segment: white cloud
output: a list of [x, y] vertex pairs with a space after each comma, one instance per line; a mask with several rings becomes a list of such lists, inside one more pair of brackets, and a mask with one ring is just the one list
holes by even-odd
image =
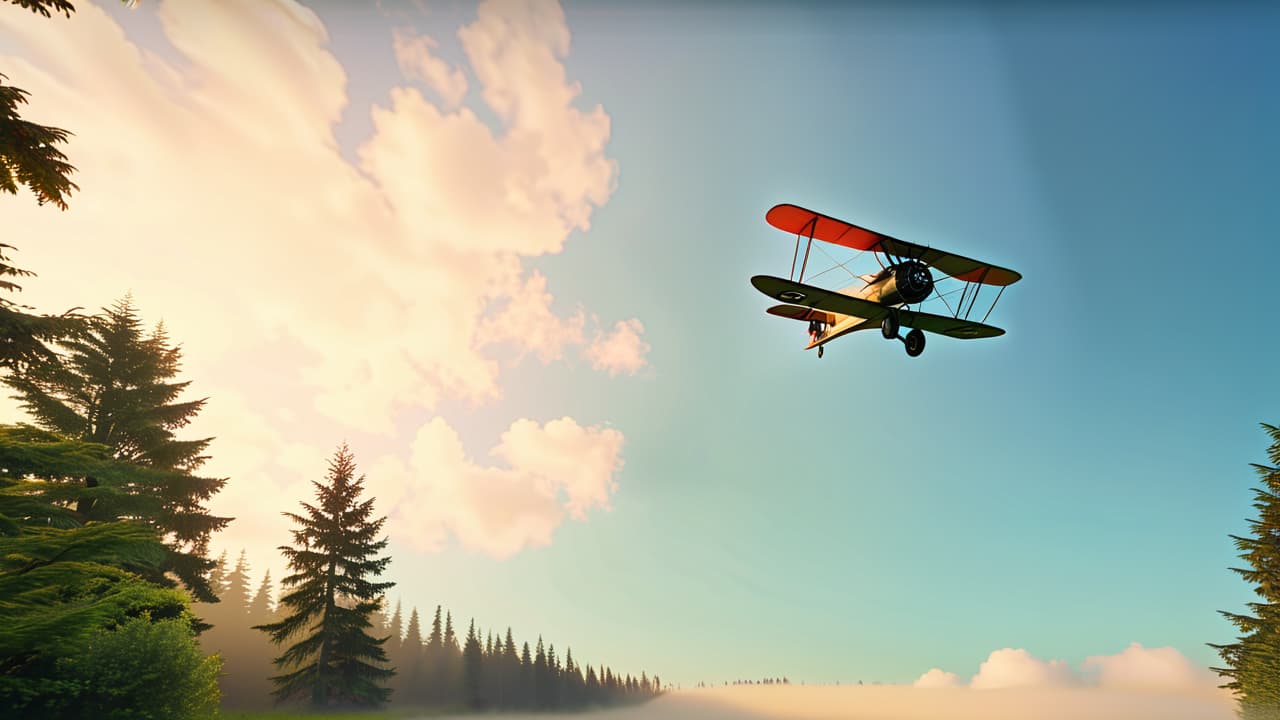
[[1206, 668], [1196, 666], [1173, 647], [1147, 648], [1136, 642], [1121, 652], [1113, 655], [1090, 656], [1082, 664], [1083, 670], [1094, 674], [1094, 682], [1102, 687], [1117, 688], [1178, 688], [1215, 687], [1222, 682], [1219, 676]]
[[1078, 679], [1066, 663], [1059, 660], [1044, 661], [1034, 657], [1024, 649], [1005, 648], [991, 653], [987, 660], [980, 665], [979, 670], [970, 683], [970, 687], [977, 689], [988, 689], [1018, 687], [1067, 687], [1078, 684]]
[[393, 455], [378, 460], [369, 470], [369, 488], [379, 499], [380, 511], [389, 513], [388, 529], [392, 538], [424, 551], [439, 550], [451, 534], [466, 548], [503, 559], [527, 547], [547, 545], [567, 514], [577, 520], [585, 520], [589, 509], [609, 509], [609, 498], [616, 487], [614, 477], [621, 468], [622, 434], [614, 429], [582, 426], [568, 417], [541, 424], [525, 419], [514, 422], [490, 453], [504, 465], [480, 464], [467, 457], [457, 432], [439, 417], [420, 427], [407, 462]]
[[926, 672], [911, 685], [917, 688], [955, 688], [962, 687], [962, 683], [956, 674], [942, 670], [937, 668], [933, 668]]
[[590, 345], [584, 349], [583, 355], [595, 369], [606, 371], [612, 376], [624, 372], [634, 374], [647, 365], [646, 355], [652, 347], [643, 338], [644, 327], [640, 320], [634, 318], [626, 320], [618, 321], [610, 333], [599, 333]]
[[[27, 195], [0, 195], [0, 215], [22, 250], [20, 261], [41, 275], [26, 285], [22, 299], [48, 311], [101, 307], [131, 289], [147, 321], [164, 318], [174, 339], [181, 343], [193, 394], [213, 397], [198, 426], [200, 436], [216, 435], [210, 473], [231, 478], [213, 509], [237, 516], [236, 537], [260, 537], [272, 547], [287, 539], [277, 513], [306, 498], [343, 432], [380, 433], [387, 447], [399, 442], [397, 419], [433, 410], [444, 397], [485, 403], [503, 396], [498, 337], [549, 362], [562, 357], [565, 345], [581, 345], [585, 310], [555, 315], [545, 276], [525, 269], [525, 258], [561, 252], [571, 231], [589, 229], [591, 213], [609, 199], [616, 185], [617, 165], [606, 153], [611, 121], [602, 107], [576, 108], [580, 87], [565, 76], [570, 32], [558, 4], [485, 1], [459, 36], [482, 97], [500, 118], [492, 128], [465, 105], [466, 76], [435, 58], [430, 40], [402, 34], [393, 43], [406, 72], [435, 89], [447, 113], [412, 87], [392, 87], [388, 106], [347, 109], [347, 75], [317, 14], [289, 0], [228, 0], [224, 2], [143, 4], [137, 14], [154, 14], [171, 47], [153, 51], [137, 45], [106, 11], [85, 2], [69, 20], [49, 21], [21, 11], [0, 14], [0, 62], [12, 82], [32, 93], [23, 116], [74, 131], [67, 148], [80, 188], [66, 213], [39, 206]], [[470, 546], [504, 553], [548, 540], [560, 516], [607, 504], [622, 437], [569, 421], [599, 465], [563, 480], [543, 478], [543, 444], [561, 443], [561, 425], [512, 426], [509, 467], [479, 466], [457, 454], [452, 430], [440, 420], [416, 442], [455, 463], [439, 522]], [[357, 165], [347, 161], [332, 131], [345, 112], [370, 113], [374, 131], [356, 149]]]
[[438, 43], [430, 36], [420, 36], [408, 29], [397, 29], [393, 35], [393, 46], [399, 67], [408, 79], [419, 79], [439, 95], [446, 109], [455, 109], [461, 104], [468, 90], [468, 84], [465, 76], [460, 69], [452, 68], [442, 59], [432, 54]]
[[956, 674], [937, 668], [931, 669], [915, 681], [914, 686], [936, 688], [969, 688], [985, 690], [1016, 688], [1100, 688], [1119, 691], [1144, 690], [1174, 691], [1193, 694], [1220, 695], [1218, 676], [1208, 669], [1197, 666], [1173, 647], [1147, 648], [1136, 642], [1121, 652], [1110, 655], [1097, 655], [1086, 658], [1077, 671], [1061, 660], [1041, 660], [1023, 649], [1006, 648], [993, 651], [966, 685]]
[[522, 352], [536, 352], [543, 362], [561, 359], [565, 345], [582, 344], [585, 313], [580, 309], [573, 315], [562, 319], [551, 310], [552, 296], [546, 290], [546, 277], [535, 271], [527, 280], [512, 291], [503, 308], [491, 315], [482, 323], [479, 334], [484, 344], [510, 343]]

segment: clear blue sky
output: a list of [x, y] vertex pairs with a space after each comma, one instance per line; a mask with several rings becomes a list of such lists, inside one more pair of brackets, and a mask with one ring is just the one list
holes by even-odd
[[[1204, 644], [1232, 638], [1216, 610], [1241, 608], [1249, 590], [1225, 568], [1235, 561], [1227, 534], [1244, 531], [1254, 477], [1247, 463], [1266, 459], [1260, 421], [1280, 422], [1280, 349], [1274, 328], [1280, 99], [1275, 87], [1280, 11], [1263, 4], [1074, 10], [1052, 4], [805, 4], [574, 2], [565, 5], [572, 41], [567, 74], [582, 83], [581, 107], [602, 103], [613, 122], [608, 154], [619, 163], [618, 191], [593, 215], [589, 242], [571, 239], [566, 253], [539, 261], [563, 310], [585, 300], [603, 317], [641, 317], [653, 370], [628, 381], [530, 362], [512, 369], [500, 404], [445, 408], [479, 455], [515, 417], [562, 414], [623, 429], [628, 445], [612, 512], [558, 529], [553, 545], [500, 561], [454, 549], [394, 566], [399, 596], [424, 608], [441, 602], [487, 626], [512, 626], [521, 639], [540, 632], [580, 658], [683, 682], [783, 675], [810, 681], [910, 681], [933, 666], [969, 676], [992, 650], [1010, 646], [1073, 663], [1129, 645], [1173, 646], [1205, 666], [1217, 660]], [[765, 225], [764, 212], [778, 201], [801, 204], [903, 238], [1016, 268], [1024, 274], [991, 317], [1009, 333], [997, 340], [966, 342], [934, 337], [920, 359], [869, 332], [834, 343], [823, 360], [802, 352], [804, 326], [764, 315], [769, 302], [747, 284], [751, 274], [787, 274], [793, 240]], [[407, 21], [438, 38], [444, 58], [462, 61], [453, 31], [475, 15], [466, 5], [435, 8], [426, 17], [393, 4], [383, 18], [330, 3], [317, 7], [348, 74], [351, 104], [337, 135], [348, 154], [369, 132], [368, 108], [399, 78], [388, 42], [390, 27]]]

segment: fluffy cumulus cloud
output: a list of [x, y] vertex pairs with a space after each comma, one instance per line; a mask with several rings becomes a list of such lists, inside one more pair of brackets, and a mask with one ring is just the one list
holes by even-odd
[[611, 331], [598, 334], [594, 341], [582, 353], [595, 369], [606, 371], [611, 375], [622, 373], [634, 374], [647, 365], [647, 354], [651, 348], [643, 339], [644, 326], [639, 320], [633, 319], [618, 321]]
[[1140, 643], [1133, 643], [1119, 654], [1092, 656], [1083, 661], [1082, 667], [1100, 687], [1123, 689], [1155, 688], [1162, 689], [1199, 688], [1212, 688], [1222, 683], [1220, 677], [1206, 668], [1196, 666], [1176, 649], [1171, 647], [1145, 648]]
[[469, 459], [455, 430], [438, 417], [425, 424], [417, 433], [408, 462], [392, 457], [383, 458], [371, 472], [370, 488], [392, 512], [392, 522], [399, 522], [401, 539], [424, 551], [438, 550], [452, 534], [466, 548], [502, 558], [529, 546], [547, 545], [566, 515], [584, 521], [592, 508], [608, 509], [616, 474], [621, 468], [622, 434], [614, 429], [582, 426], [567, 417], [540, 424], [524, 418], [513, 423], [489, 454], [500, 463], [490, 464]]
[[1094, 687], [1121, 690], [1146, 689], [1198, 691], [1213, 691], [1218, 683], [1217, 676], [1207, 669], [1196, 666], [1173, 647], [1145, 648], [1140, 643], [1134, 643], [1118, 654], [1089, 656], [1077, 671], [1061, 660], [1041, 660], [1024, 649], [1004, 648], [992, 652], [966, 685], [955, 673], [936, 668], [930, 669], [913, 683], [916, 688], [952, 688], [965, 687], [984, 690], [1015, 688], [1055, 688]]
[[[213, 398], [195, 430], [214, 437], [216, 472], [232, 479], [214, 509], [237, 516], [237, 543], [261, 525], [265, 548], [280, 543], [278, 510], [293, 504], [346, 431], [380, 434], [385, 448], [410, 446], [451, 460], [452, 474], [427, 490], [416, 485], [408, 500], [433, 492], [458, 506], [442, 510], [434, 532], [455, 532], [464, 544], [501, 554], [548, 540], [557, 522], [606, 504], [619, 461], [621, 434], [565, 422], [514, 425], [495, 450], [498, 466], [476, 464], [457, 453], [456, 435], [443, 419], [406, 438], [397, 418], [434, 412], [443, 398], [482, 404], [502, 397], [501, 361], [510, 351], [556, 362], [568, 346], [586, 347], [583, 307], [558, 315], [545, 277], [525, 267], [525, 258], [561, 252], [571, 232], [584, 230], [615, 189], [618, 169], [606, 151], [611, 121], [602, 106], [580, 107], [581, 88], [565, 74], [571, 33], [557, 3], [487, 0], [458, 35], [466, 64], [455, 67], [438, 56], [435, 39], [403, 31], [386, 37], [408, 81], [387, 90], [388, 104], [347, 109], [347, 70], [328, 48], [328, 33], [317, 14], [289, 0], [145, 3], [121, 25], [103, 8], [80, 2], [71, 20], [18, 12], [0, 13], [0, 63], [11, 81], [32, 93], [24, 116], [73, 130], [67, 149], [80, 187], [66, 213], [39, 206], [27, 195], [0, 197], [8, 241], [20, 246], [19, 264], [40, 271], [22, 298], [45, 310], [102, 306], [131, 289], [146, 319], [163, 319], [185, 350], [184, 375], [200, 395]], [[353, 148], [340, 148], [333, 129], [346, 111], [371, 117], [373, 131]], [[565, 466], [564, 453], [582, 450], [590, 459], [580, 472], [547, 479]], [[610, 373], [644, 364], [642, 354], [592, 364]], [[390, 531], [436, 547], [419, 528], [393, 522]], [[467, 97], [486, 104], [496, 122], [481, 120]], [[633, 343], [641, 342], [639, 320], [623, 320]], [[418, 461], [392, 452], [392, 458], [409, 468]]]
[[1016, 687], [1062, 687], [1077, 684], [1077, 678], [1070, 668], [1065, 662], [1058, 660], [1043, 661], [1033, 656], [1024, 649], [1005, 648], [991, 653], [987, 660], [980, 665], [978, 673], [970, 680], [970, 687], [977, 689], [990, 689]]
[[468, 90], [467, 78], [460, 69], [450, 67], [447, 62], [433, 54], [438, 42], [429, 36], [420, 36], [408, 29], [397, 29], [393, 35], [395, 55], [402, 71], [407, 78], [420, 80], [437, 93], [446, 109], [456, 109], [462, 102]]
[[920, 688], [954, 688], [963, 686], [960, 680], [955, 673], [947, 672], [937, 668], [933, 668], [925, 673], [913, 683], [913, 687]]

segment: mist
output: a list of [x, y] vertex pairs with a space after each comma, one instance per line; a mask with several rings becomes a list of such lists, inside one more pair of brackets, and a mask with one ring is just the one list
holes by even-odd
[[[639, 706], [568, 715], [576, 720], [645, 720], [663, 718], [674, 720], [737, 720], [783, 718], [802, 720], [1066, 720], [1235, 720], [1234, 703], [1224, 692], [1195, 690], [1125, 690], [1094, 688], [1012, 688], [988, 690], [964, 688], [916, 688], [905, 686], [815, 686], [775, 685], [771, 686], [735, 686], [676, 691]], [[561, 715], [508, 715], [513, 718], [535, 717], [547, 720]]]

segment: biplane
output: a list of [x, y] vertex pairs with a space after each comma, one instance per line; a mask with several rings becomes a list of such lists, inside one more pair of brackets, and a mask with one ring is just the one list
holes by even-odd
[[[752, 285], [765, 295], [785, 303], [768, 308], [768, 314], [809, 322], [809, 342], [805, 350], [816, 348], [820, 359], [826, 344], [849, 333], [879, 327], [885, 340], [900, 340], [911, 358], [921, 354], [925, 346], [925, 331], [964, 340], [1002, 336], [1005, 330], [985, 324], [1005, 288], [1021, 279], [1019, 272], [917, 244], [907, 242], [816, 212], [790, 204], [779, 204], [767, 211], [766, 220], [771, 226], [796, 235], [790, 279], [758, 274], [751, 279]], [[880, 267], [879, 272], [858, 276], [859, 284], [839, 290], [827, 290], [803, 282], [814, 240], [872, 253]], [[935, 287], [933, 268], [963, 284], [958, 304], [953, 308], [945, 298], [958, 290], [942, 294]], [[1000, 288], [980, 322], [969, 319], [983, 285]], [[952, 314], [946, 315], [923, 312], [919, 307], [932, 296], [941, 300]], [[798, 279], [795, 275], [801, 242], [807, 238]], [[905, 336], [899, 333], [901, 327], [912, 328]], [[845, 266], [853, 259], [837, 265], [853, 275]]]

